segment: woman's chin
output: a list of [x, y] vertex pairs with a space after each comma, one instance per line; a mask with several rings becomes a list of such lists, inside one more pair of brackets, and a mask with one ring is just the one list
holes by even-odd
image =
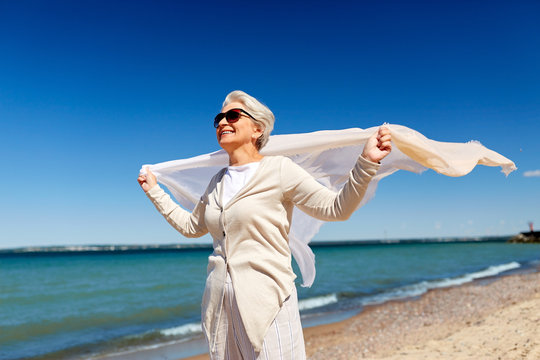
[[223, 139], [223, 138], [218, 142], [221, 147], [226, 150], [231, 149], [233, 149], [238, 146], [232, 139]]

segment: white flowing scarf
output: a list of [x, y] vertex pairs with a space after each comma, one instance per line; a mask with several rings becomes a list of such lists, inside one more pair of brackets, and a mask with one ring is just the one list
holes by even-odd
[[[478, 164], [489, 166], [500, 166], [506, 175], [515, 170], [516, 166], [512, 161], [474, 141], [466, 143], [452, 143], [430, 140], [418, 132], [404, 126], [396, 125], [384, 125], [390, 129], [393, 145], [392, 152], [383, 160], [377, 173], [370, 182], [365, 195], [359, 207], [363, 205], [373, 197], [379, 180], [399, 170], [405, 170], [418, 173], [430, 168], [444, 175], [456, 177], [466, 175]], [[367, 140], [380, 127], [372, 127], [364, 130], [356, 128], [308, 133], [271, 136], [268, 143], [261, 151], [261, 155], [278, 155], [287, 156], [303, 168], [322, 184], [335, 191], [339, 191], [346, 181]], [[223, 150], [190, 158], [143, 166], [140, 173], [145, 173], [147, 166], [156, 175], [157, 181], [165, 186], [185, 209], [192, 210], [204, 192], [212, 176], [228, 164], [228, 154]], [[304, 286], [311, 286], [315, 277], [315, 257], [308, 244], [324, 222], [313, 218], [295, 208], [289, 236], [290, 249], [301, 271]]]

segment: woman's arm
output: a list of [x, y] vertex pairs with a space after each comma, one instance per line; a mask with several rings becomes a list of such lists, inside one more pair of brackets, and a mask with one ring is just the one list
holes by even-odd
[[204, 219], [204, 214], [206, 205], [202, 198], [196, 205], [194, 209], [191, 213], [183, 209], [175, 202], [171, 198], [164, 190], [159, 187], [155, 175], [147, 168], [147, 175], [139, 175], [138, 180], [141, 187], [157, 209], [173, 227], [183, 235], [187, 237], [199, 237], [205, 235], [208, 231]]
[[363, 198], [368, 185], [371, 179], [376, 173], [379, 167], [378, 162], [384, 158], [391, 150], [389, 129], [381, 128], [367, 141], [362, 154], [351, 171], [348, 180], [340, 191], [336, 193], [319, 183], [303, 169], [288, 159], [282, 164], [281, 175], [285, 198], [294, 203], [297, 207], [311, 216], [324, 221], [336, 221], [348, 219], [356, 209]]

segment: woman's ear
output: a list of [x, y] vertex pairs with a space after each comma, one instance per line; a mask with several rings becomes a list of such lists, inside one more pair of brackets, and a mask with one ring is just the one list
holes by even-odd
[[252, 136], [253, 139], [257, 139], [262, 136], [264, 131], [258, 127], [255, 127]]

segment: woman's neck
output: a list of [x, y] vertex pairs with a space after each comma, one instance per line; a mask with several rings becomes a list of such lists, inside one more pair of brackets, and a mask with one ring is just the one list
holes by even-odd
[[253, 162], [259, 162], [263, 157], [258, 151], [255, 147], [248, 149], [242, 148], [238, 148], [228, 153], [229, 157], [229, 166], [238, 166]]

